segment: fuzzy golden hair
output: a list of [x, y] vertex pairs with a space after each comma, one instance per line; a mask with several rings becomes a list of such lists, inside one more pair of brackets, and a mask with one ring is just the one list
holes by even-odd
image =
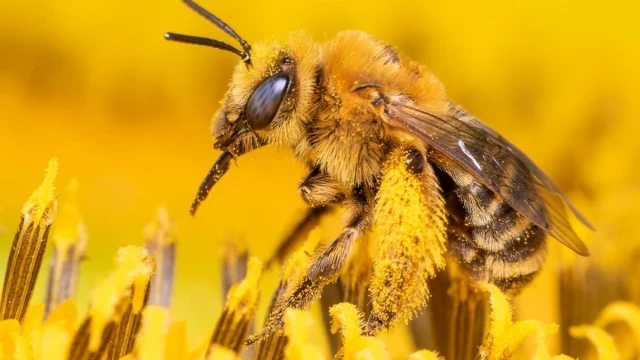
[[[215, 115], [212, 124], [212, 133], [215, 139], [227, 131], [239, 120], [252, 93], [260, 83], [269, 77], [281, 71], [283, 67], [290, 66], [293, 74], [293, 84], [274, 120], [268, 128], [246, 135], [260, 137], [263, 142], [275, 144], [281, 146], [293, 146], [297, 155], [302, 156], [307, 150], [304, 139], [304, 132], [316, 111], [317, 103], [317, 97], [316, 74], [320, 65], [320, 47], [305, 32], [296, 32], [289, 35], [283, 43], [274, 40], [257, 43], [253, 46], [252, 57], [252, 66], [247, 68], [243, 62], [237, 64], [228, 89], [221, 103], [222, 107]], [[237, 141], [244, 141], [247, 146], [252, 139], [242, 138]], [[291, 60], [291, 65], [282, 64], [285, 58]]]
[[248, 68], [242, 62], [237, 65], [221, 108], [213, 119], [212, 132], [216, 138], [225, 133], [240, 119], [251, 94], [262, 81], [283, 69], [282, 59], [286, 57], [292, 60], [294, 81], [276, 117], [266, 129], [253, 131], [238, 139], [248, 149], [254, 148], [258, 138], [263, 142], [291, 148], [296, 156], [305, 162], [318, 165], [337, 182], [348, 188], [361, 184], [371, 186], [380, 170], [390, 142], [413, 142], [420, 146], [414, 139], [404, 133], [390, 131], [380, 120], [381, 108], [371, 103], [377, 98], [393, 98], [418, 104], [422, 108], [434, 111], [444, 111], [448, 105], [444, 88], [440, 81], [423, 66], [405, 57], [371, 35], [357, 31], [340, 32], [331, 42], [319, 45], [303, 32], [292, 33], [284, 42], [269, 41], [256, 44], [252, 53], [253, 66]]
[[392, 48], [368, 34], [357, 31], [346, 31], [338, 34], [333, 40], [322, 47], [322, 61], [324, 72], [322, 82], [323, 95], [322, 99], [323, 105], [314, 124], [311, 140], [314, 145], [316, 162], [339, 182], [347, 186], [364, 185], [371, 186], [381, 169], [390, 142], [397, 138], [406, 140], [406, 135], [393, 133], [380, 121], [382, 109], [381, 105], [384, 100], [395, 97], [403, 97], [419, 104], [426, 109], [441, 110], [446, 108], [446, 96], [443, 85], [421, 65], [404, 57]]
[[[265, 329], [250, 341], [262, 340], [272, 331], [281, 328], [286, 307], [305, 308], [322, 293], [322, 288], [338, 279], [360, 241], [371, 230], [378, 250], [371, 260], [372, 266], [370, 291], [372, 308], [367, 326], [368, 332], [373, 333], [414, 316], [429, 298], [426, 281], [445, 265], [445, 249], [455, 268], [476, 281], [487, 281], [514, 293], [532, 280], [544, 262], [546, 252], [545, 233], [565, 235], [550, 225], [544, 230], [538, 217], [546, 221], [548, 204], [541, 199], [528, 206], [521, 206], [524, 200], [496, 190], [502, 186], [522, 190], [523, 199], [538, 199], [534, 182], [541, 179], [552, 192], [558, 190], [527, 157], [492, 130], [448, 100], [443, 84], [424, 66], [410, 59], [371, 35], [357, 31], [343, 31], [326, 43], [317, 43], [304, 33], [293, 33], [283, 43], [272, 41], [256, 44], [251, 53], [251, 63], [241, 62], [236, 68], [220, 110], [215, 117], [212, 129], [218, 147], [224, 151], [203, 183], [204, 195], [228, 168], [230, 158], [267, 144], [290, 148], [296, 157], [310, 168], [297, 189], [307, 204], [313, 207], [279, 249], [287, 249], [289, 239], [297, 239], [329, 209], [337, 204], [346, 207], [344, 229], [328, 246], [319, 246], [311, 257], [305, 257], [305, 267], [296, 272], [296, 281], [285, 283], [276, 295]], [[579, 239], [569, 243], [580, 251]], [[534, 205], [538, 212], [526, 213]]]

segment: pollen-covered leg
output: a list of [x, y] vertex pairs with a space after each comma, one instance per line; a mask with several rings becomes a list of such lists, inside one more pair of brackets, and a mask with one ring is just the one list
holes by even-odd
[[342, 201], [346, 198], [344, 189], [327, 175], [321, 171], [319, 167], [316, 167], [302, 180], [298, 188], [303, 200], [311, 206], [305, 215], [286, 238], [281, 243], [266, 263], [267, 268], [276, 262], [281, 262], [299, 245], [304, 241], [312, 229], [320, 222], [323, 217], [331, 211], [331, 205], [336, 204]]
[[414, 149], [398, 148], [391, 153], [384, 166], [373, 214], [373, 229], [374, 243], [376, 248], [372, 282], [370, 288], [373, 308], [368, 321], [367, 332], [372, 333], [387, 328], [397, 321], [407, 322], [426, 304], [429, 294], [426, 281], [445, 265], [444, 254], [445, 250], [446, 226], [445, 206], [434, 171], [426, 161], [423, 154]]
[[331, 282], [335, 281], [348, 259], [356, 242], [370, 226], [370, 220], [371, 214], [368, 203], [369, 195], [366, 190], [357, 188], [354, 192], [348, 215], [350, 220], [338, 238], [327, 248], [317, 254], [314, 259], [307, 272], [307, 277], [312, 281], [316, 282], [327, 281]]
[[326, 248], [317, 252], [301, 278], [294, 283], [287, 284], [287, 288], [277, 302], [277, 306], [273, 310], [262, 332], [249, 341], [253, 342], [266, 337], [269, 333], [282, 328], [284, 312], [288, 307], [300, 309], [306, 308], [311, 302], [319, 297], [324, 286], [337, 280], [351, 253], [357, 241], [370, 225], [370, 215], [368, 199], [370, 198], [368, 191], [358, 189], [354, 191], [353, 201], [350, 205], [350, 220], [337, 239]]
[[342, 286], [343, 300], [356, 305], [367, 319], [371, 311], [371, 306], [369, 288], [373, 266], [373, 263], [369, 252], [371, 241], [371, 233], [367, 232], [358, 243], [348, 264], [341, 276], [340, 281]]
[[284, 240], [280, 243], [278, 247], [265, 264], [265, 267], [269, 267], [275, 263], [282, 263], [287, 257], [290, 254], [307, 238], [311, 230], [316, 227], [324, 216], [330, 212], [331, 207], [326, 206], [324, 207], [316, 207], [308, 209], [305, 215], [298, 223]]
[[308, 269], [305, 278], [294, 290], [286, 301], [287, 307], [304, 308], [313, 300], [318, 297], [323, 287], [328, 284], [336, 281], [348, 259], [356, 242], [369, 225], [369, 215], [365, 201], [354, 205], [354, 214], [348, 226], [344, 228], [339, 237], [328, 247], [317, 254]]

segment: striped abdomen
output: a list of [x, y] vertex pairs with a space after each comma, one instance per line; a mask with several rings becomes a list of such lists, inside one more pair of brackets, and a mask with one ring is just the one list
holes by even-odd
[[533, 224], [485, 186], [478, 183], [468, 174], [458, 169], [447, 169], [447, 173], [438, 170], [438, 176], [445, 196], [449, 216], [448, 241], [449, 252], [457, 259], [462, 267], [476, 280], [493, 283], [505, 291], [517, 291], [524, 285], [530, 282], [543, 265], [546, 254], [545, 232]]

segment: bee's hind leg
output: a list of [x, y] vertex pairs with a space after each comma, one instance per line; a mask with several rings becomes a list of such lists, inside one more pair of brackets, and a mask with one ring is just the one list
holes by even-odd
[[275, 263], [282, 263], [289, 254], [300, 244], [305, 241], [309, 233], [314, 227], [318, 225], [322, 218], [330, 212], [333, 205], [341, 202], [346, 198], [345, 192], [340, 185], [335, 182], [326, 174], [321, 171], [319, 167], [315, 167], [300, 183], [298, 190], [306, 203], [312, 207], [306, 211], [305, 215], [285, 238], [265, 264], [267, 268]]

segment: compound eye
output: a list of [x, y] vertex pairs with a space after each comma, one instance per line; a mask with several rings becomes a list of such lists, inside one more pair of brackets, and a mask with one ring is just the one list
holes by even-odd
[[257, 130], [265, 128], [273, 121], [285, 96], [288, 87], [289, 79], [288, 74], [280, 73], [271, 76], [262, 82], [254, 91], [251, 95], [246, 105], [245, 114], [248, 124], [252, 129]]
[[424, 165], [425, 160], [423, 155], [419, 151], [415, 149], [410, 149], [412, 150], [407, 151], [405, 157], [405, 164], [408, 171], [414, 174], [418, 174], [422, 172]]

